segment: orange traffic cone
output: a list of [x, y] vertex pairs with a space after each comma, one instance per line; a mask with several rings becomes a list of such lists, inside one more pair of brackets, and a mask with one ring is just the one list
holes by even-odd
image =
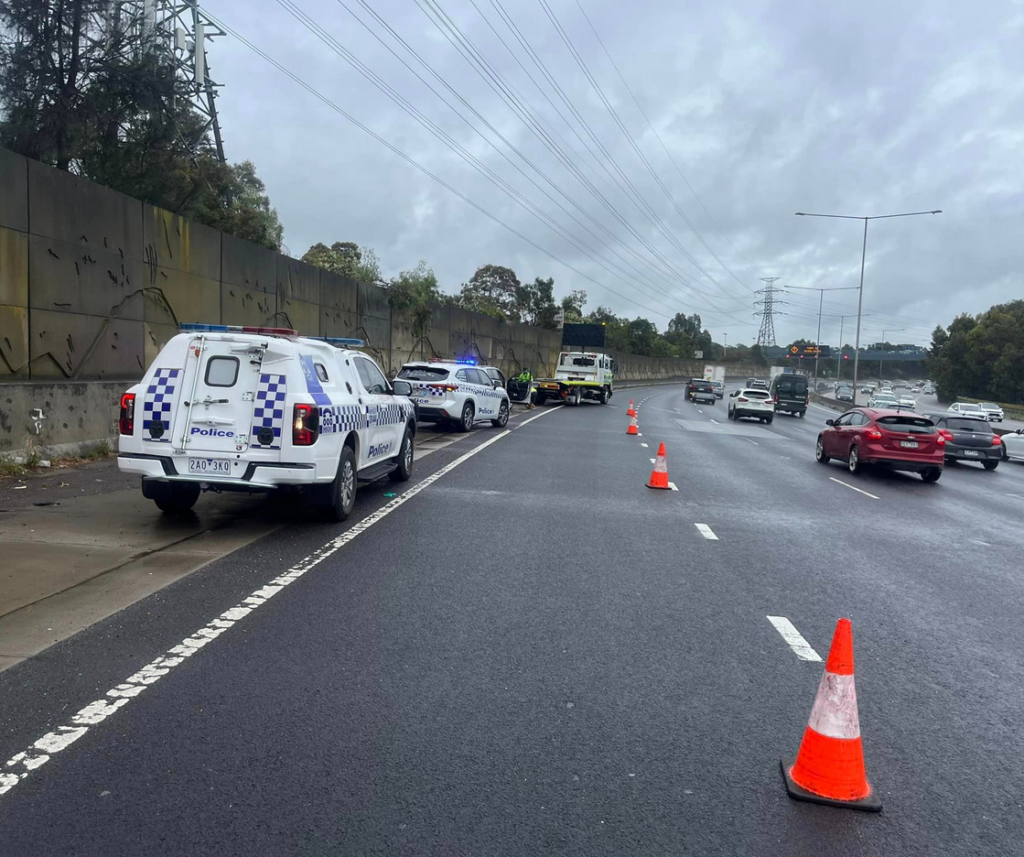
[[865, 772], [854, 678], [854, 664], [851, 623], [849, 619], [842, 618], [838, 621], [826, 664], [796, 760], [782, 760], [782, 770], [788, 794], [793, 798], [828, 805], [876, 812], [882, 809], [881, 799], [868, 783]]
[[647, 488], [664, 489], [670, 489], [669, 483], [666, 458], [666, 449], [663, 441], [659, 447], [654, 468], [651, 475], [650, 480], [647, 484]]
[[637, 420], [635, 416], [633, 416], [629, 425], [627, 429], [627, 435], [631, 435], [634, 436], [638, 435], [638, 429]]
[[634, 403], [632, 399], [630, 399], [628, 408], [626, 414], [627, 416], [632, 417], [636, 416], [636, 412], [634, 407]]

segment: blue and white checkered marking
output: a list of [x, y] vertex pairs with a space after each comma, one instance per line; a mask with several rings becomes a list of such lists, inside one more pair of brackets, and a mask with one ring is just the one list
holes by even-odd
[[[253, 417], [253, 425], [250, 440], [250, 446], [259, 449], [280, 449], [286, 399], [287, 395], [287, 380], [285, 375], [271, 374], [261, 374], [257, 389]], [[269, 444], [261, 444], [259, 440], [259, 431], [265, 428], [273, 429], [273, 441]]]
[[[182, 370], [176, 369], [161, 368], [156, 370], [147, 388], [143, 401], [143, 440], [151, 442], [170, 443], [170, 431], [173, 418], [172, 412], [178, 380]], [[161, 423], [163, 432], [159, 438], [151, 436], [151, 428], [155, 423]]]
[[365, 417], [362, 406], [357, 405], [334, 405], [320, 408], [320, 434], [346, 433], [365, 427]]

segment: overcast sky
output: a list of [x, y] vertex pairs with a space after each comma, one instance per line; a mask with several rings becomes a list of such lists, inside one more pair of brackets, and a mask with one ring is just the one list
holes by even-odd
[[[863, 215], [941, 209], [943, 214], [877, 221], [869, 226], [863, 339], [927, 343], [934, 325], [1024, 295], [1024, 2], [814, 2], [545, 0], [599, 90], [588, 78], [539, 1], [535, 0], [325, 0], [294, 0], [294, 4], [464, 152], [454, 152], [290, 14], [287, 0], [209, 0], [205, 8], [450, 188], [424, 173], [229, 36], [210, 46], [210, 69], [224, 88], [218, 101], [229, 160], [253, 159], [284, 224], [286, 246], [297, 257], [316, 241], [350, 240], [377, 250], [386, 278], [425, 259], [446, 291], [455, 293], [480, 264], [508, 265], [524, 280], [552, 276], [557, 296], [584, 288], [590, 310], [604, 303], [620, 315], [649, 317], [662, 330], [674, 313], [698, 311], [717, 341], [752, 342], [758, 331], [753, 304], [761, 277], [779, 276], [776, 286], [846, 288], [859, 281], [862, 223], [793, 216], [796, 211]], [[779, 344], [815, 335], [818, 292], [790, 291], [776, 325]], [[856, 313], [857, 291], [825, 293], [822, 342], [838, 343], [841, 313]], [[450, 41], [460, 37], [491, 66], [486, 73], [467, 61]], [[375, 11], [430, 68], [425, 68], [365, 10]], [[389, 51], [390, 47], [459, 111], [452, 110]], [[426, 13], [438, 8], [457, 31], [441, 30]], [[855, 319], [846, 318], [843, 340], [852, 342]], [[519, 30], [520, 43], [500, 13]]]

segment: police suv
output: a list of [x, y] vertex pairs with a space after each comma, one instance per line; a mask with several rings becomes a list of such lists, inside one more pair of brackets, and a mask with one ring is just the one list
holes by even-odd
[[408, 480], [413, 464], [414, 411], [407, 382], [390, 384], [374, 360], [352, 348], [363, 345], [360, 340], [307, 338], [290, 329], [182, 324], [181, 331], [165, 345], [140, 382], [121, 397], [118, 469], [142, 476], [142, 493], [166, 513], [188, 511], [204, 489], [261, 491], [299, 485], [328, 505], [337, 520], [344, 520], [353, 509], [358, 482], [369, 482], [385, 475], [396, 481]]
[[493, 379], [471, 359], [452, 361], [434, 360], [427, 362], [412, 362], [404, 364], [396, 378], [410, 382], [412, 387], [411, 400], [415, 407], [416, 420], [420, 422], [451, 423], [461, 432], [468, 432], [476, 421], [490, 420], [495, 427], [503, 428], [509, 422], [510, 398], [500, 381]]

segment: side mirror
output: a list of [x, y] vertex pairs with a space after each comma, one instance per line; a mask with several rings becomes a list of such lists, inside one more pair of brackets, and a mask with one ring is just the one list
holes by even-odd
[[826, 426], [833, 426], [834, 424], [834, 420], [832, 419], [827, 419], [825, 422]]
[[493, 379], [492, 382], [492, 386], [497, 389], [501, 389], [503, 385], [501, 381], [497, 379]]
[[392, 384], [392, 391], [393, 395], [407, 396], [411, 396], [412, 392], [411, 384], [403, 380], [395, 380]]

